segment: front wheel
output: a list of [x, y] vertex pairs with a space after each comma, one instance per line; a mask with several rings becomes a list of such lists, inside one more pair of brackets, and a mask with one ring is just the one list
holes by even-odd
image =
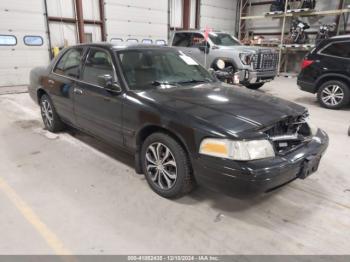
[[325, 83], [319, 88], [317, 96], [319, 102], [323, 107], [331, 109], [339, 109], [349, 104], [350, 98], [350, 92], [349, 87], [344, 83], [345, 82], [332, 80]]
[[52, 101], [48, 95], [45, 94], [41, 96], [40, 101], [40, 107], [41, 111], [42, 119], [47, 130], [54, 133], [61, 131], [64, 127], [63, 123], [60, 119], [53, 105]]
[[257, 90], [263, 86], [265, 84], [263, 83], [259, 83], [255, 84], [251, 84], [245, 85], [248, 89]]
[[161, 133], [154, 133], [145, 140], [143, 144], [141, 154], [143, 170], [148, 183], [152, 189], [154, 191], [161, 196], [167, 198], [177, 198], [191, 191], [194, 187], [194, 183], [190, 161], [184, 149], [177, 141], [167, 134]]

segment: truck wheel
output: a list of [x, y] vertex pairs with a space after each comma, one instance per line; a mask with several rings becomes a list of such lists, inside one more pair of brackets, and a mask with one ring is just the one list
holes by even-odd
[[260, 88], [265, 84], [263, 83], [259, 83], [255, 84], [249, 84], [245, 86], [249, 89], [256, 90]]
[[341, 81], [332, 80], [323, 84], [319, 89], [317, 95], [318, 100], [322, 107], [324, 107], [330, 109], [339, 109], [345, 106], [349, 103], [350, 99], [350, 92], [349, 88], [345, 83]]
[[64, 124], [60, 119], [57, 113], [49, 96], [45, 94], [41, 96], [40, 101], [40, 106], [42, 118], [45, 126], [48, 131], [55, 133], [60, 131], [64, 128]]
[[190, 161], [184, 149], [177, 141], [167, 134], [161, 133], [155, 133], [146, 138], [143, 144], [141, 152], [141, 158], [143, 170], [148, 183], [152, 189], [154, 191], [161, 196], [167, 198], [178, 198], [190, 192], [194, 188], [194, 183]]

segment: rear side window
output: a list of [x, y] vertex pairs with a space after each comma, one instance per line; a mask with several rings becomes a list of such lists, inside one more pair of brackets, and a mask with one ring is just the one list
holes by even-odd
[[173, 46], [185, 47], [189, 47], [191, 44], [191, 33], [176, 33], [173, 40]]
[[43, 45], [43, 38], [40, 36], [24, 36], [23, 40], [25, 45], [30, 46], [39, 46]]
[[113, 63], [111, 57], [108, 52], [100, 49], [91, 48], [87, 57], [82, 75], [82, 80], [88, 83], [96, 85], [99, 85], [98, 78], [107, 75], [114, 77], [114, 72]]
[[321, 54], [328, 55], [345, 58], [350, 58], [350, 42], [336, 42], [325, 48], [321, 53]]
[[13, 35], [0, 35], [0, 46], [15, 46], [17, 43], [17, 38]]
[[54, 70], [55, 73], [75, 78], [79, 78], [79, 68], [83, 53], [83, 49], [81, 48], [74, 48], [69, 50], [61, 57]]

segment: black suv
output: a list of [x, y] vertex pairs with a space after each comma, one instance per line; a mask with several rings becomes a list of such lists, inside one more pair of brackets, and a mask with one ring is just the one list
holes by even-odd
[[317, 93], [318, 100], [322, 106], [331, 109], [339, 109], [349, 104], [350, 100], [350, 35], [345, 35], [343, 36], [337, 36], [323, 41], [305, 57], [302, 63], [302, 70], [298, 77], [298, 85], [300, 86], [301, 90], [313, 93]]

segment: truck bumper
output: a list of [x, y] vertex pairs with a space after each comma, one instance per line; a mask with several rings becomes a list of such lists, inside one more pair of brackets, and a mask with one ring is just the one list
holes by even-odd
[[238, 71], [240, 83], [244, 85], [247, 84], [263, 83], [271, 81], [276, 77], [277, 73], [277, 71], [276, 70], [270, 71], [260, 71], [262, 72], [254, 71], [244, 70], [240, 70]]

